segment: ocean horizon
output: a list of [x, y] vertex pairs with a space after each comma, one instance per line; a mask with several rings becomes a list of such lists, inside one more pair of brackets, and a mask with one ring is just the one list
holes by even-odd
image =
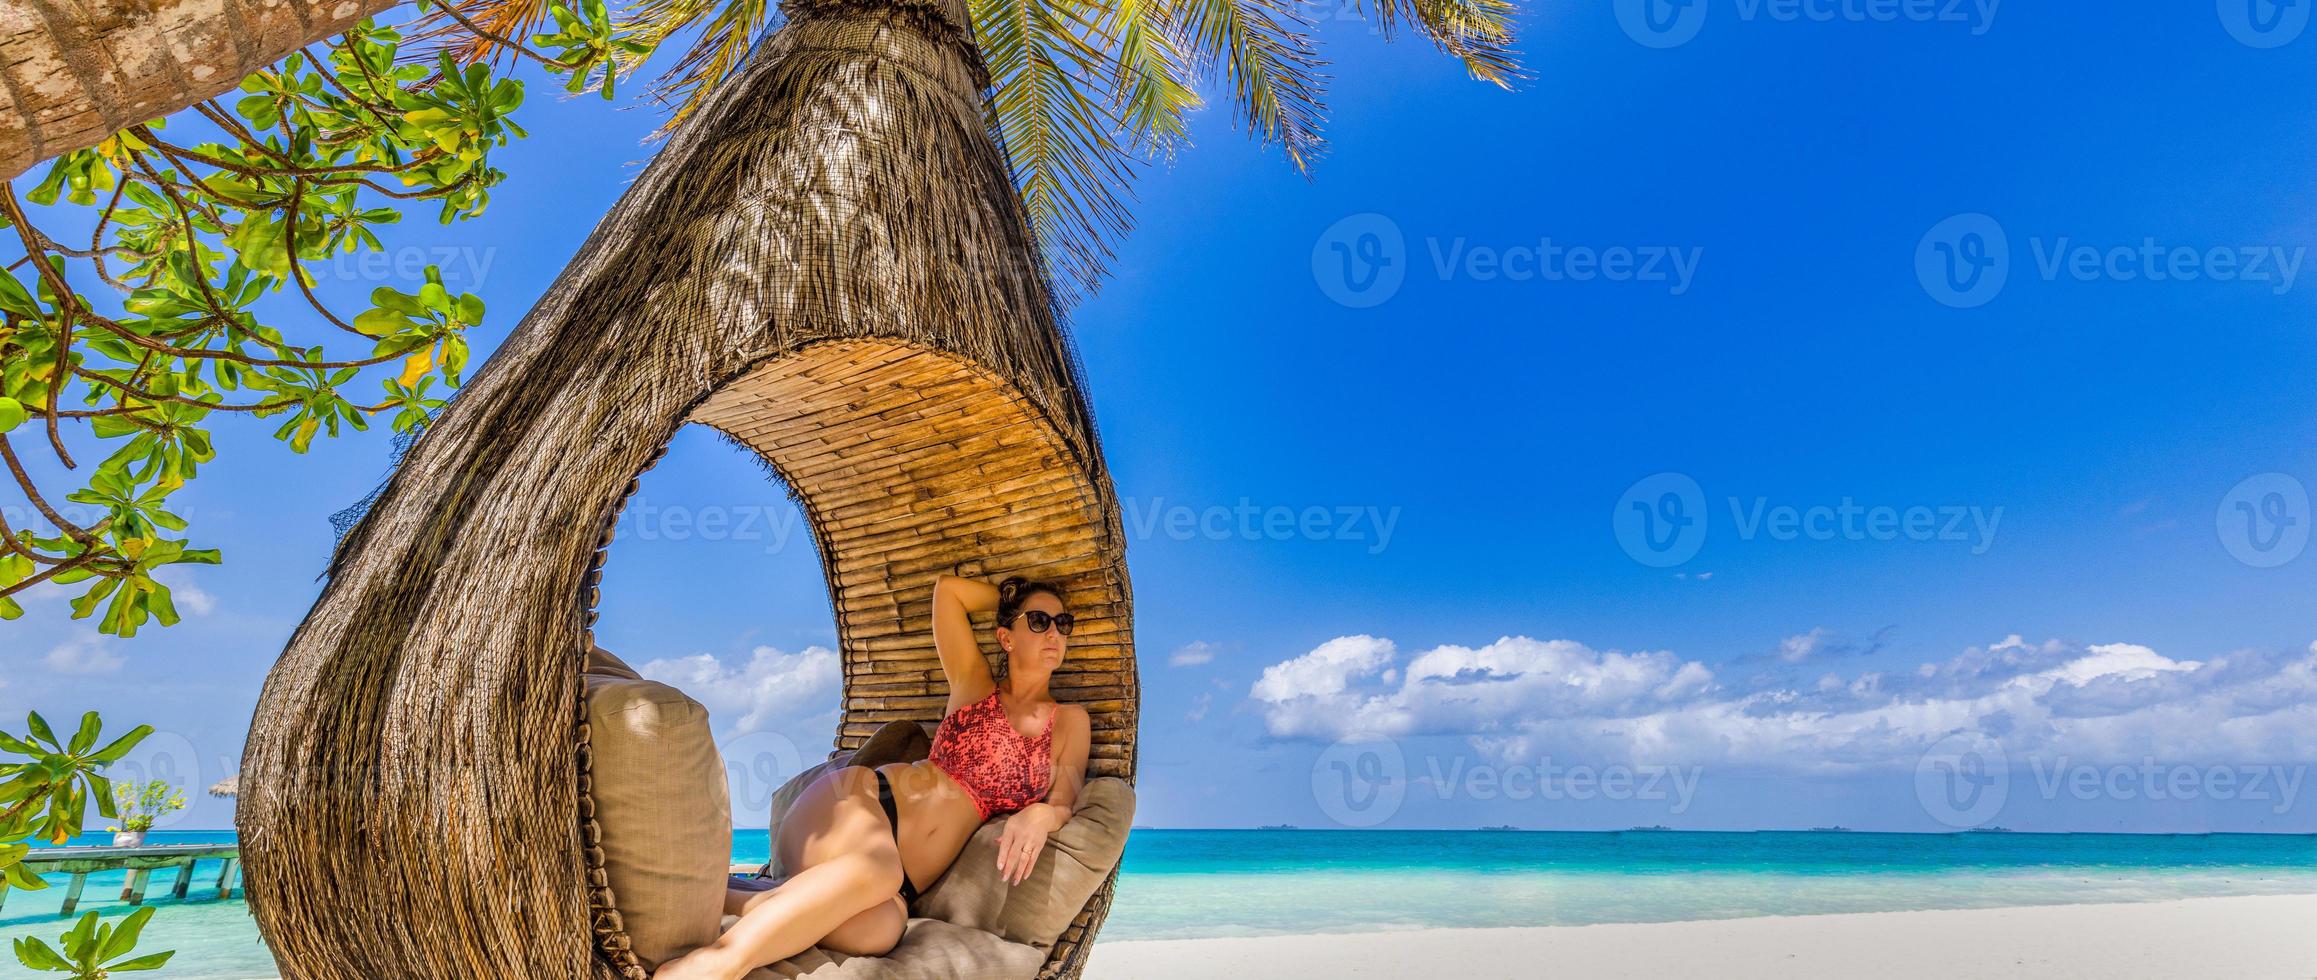
[[[1767, 916], [2153, 901], [2231, 895], [2317, 894], [2317, 834], [1804, 831], [1233, 829], [1139, 828], [1128, 840], [1116, 901], [1102, 929], [1101, 941], [1340, 933], [1443, 928], [1662, 922]], [[162, 977], [190, 980], [242, 980], [276, 975], [238, 889], [232, 900], [166, 898], [174, 872], [161, 872], [151, 882], [148, 903], [160, 908], [139, 948], [180, 950]], [[31, 934], [53, 940], [69, 923], [57, 916], [62, 888], [11, 892], [0, 912], [0, 944]], [[117, 898], [125, 873], [91, 874], [81, 906], [113, 918], [130, 910]], [[761, 862], [770, 851], [765, 830], [735, 833], [733, 863]], [[155, 831], [151, 843], [220, 843], [234, 840], [232, 831]], [[110, 834], [90, 834], [73, 844], [109, 844]], [[200, 882], [214, 881], [215, 865], [204, 863]]]

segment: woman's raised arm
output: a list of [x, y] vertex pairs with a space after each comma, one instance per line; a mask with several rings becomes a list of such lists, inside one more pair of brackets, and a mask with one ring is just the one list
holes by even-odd
[[936, 651], [948, 682], [949, 693], [944, 715], [978, 701], [995, 689], [995, 682], [974, 635], [969, 613], [995, 611], [998, 601], [998, 589], [990, 583], [943, 572], [935, 578], [933, 589], [933, 628]]

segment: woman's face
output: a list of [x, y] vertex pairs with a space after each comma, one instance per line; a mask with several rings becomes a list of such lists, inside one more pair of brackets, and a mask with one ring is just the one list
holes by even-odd
[[1027, 598], [1011, 624], [998, 628], [998, 636], [1013, 662], [1029, 668], [1048, 671], [1058, 668], [1066, 655], [1068, 640], [1052, 623], [1042, 633], [1028, 626], [1027, 613], [1036, 610], [1055, 617], [1068, 611], [1060, 599], [1049, 593], [1040, 591]]

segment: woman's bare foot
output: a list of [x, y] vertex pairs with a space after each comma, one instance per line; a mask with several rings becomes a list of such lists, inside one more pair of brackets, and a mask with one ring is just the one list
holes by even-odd
[[652, 980], [738, 980], [750, 971], [746, 965], [736, 966], [730, 962], [729, 952], [713, 945], [694, 950], [663, 963], [652, 975]]

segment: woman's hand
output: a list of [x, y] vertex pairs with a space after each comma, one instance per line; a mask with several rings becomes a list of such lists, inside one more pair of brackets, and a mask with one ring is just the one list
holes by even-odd
[[1042, 854], [1048, 837], [1067, 817], [1051, 804], [1041, 802], [1031, 804], [1009, 817], [998, 844], [997, 868], [1010, 885], [1017, 885], [1028, 877]]

